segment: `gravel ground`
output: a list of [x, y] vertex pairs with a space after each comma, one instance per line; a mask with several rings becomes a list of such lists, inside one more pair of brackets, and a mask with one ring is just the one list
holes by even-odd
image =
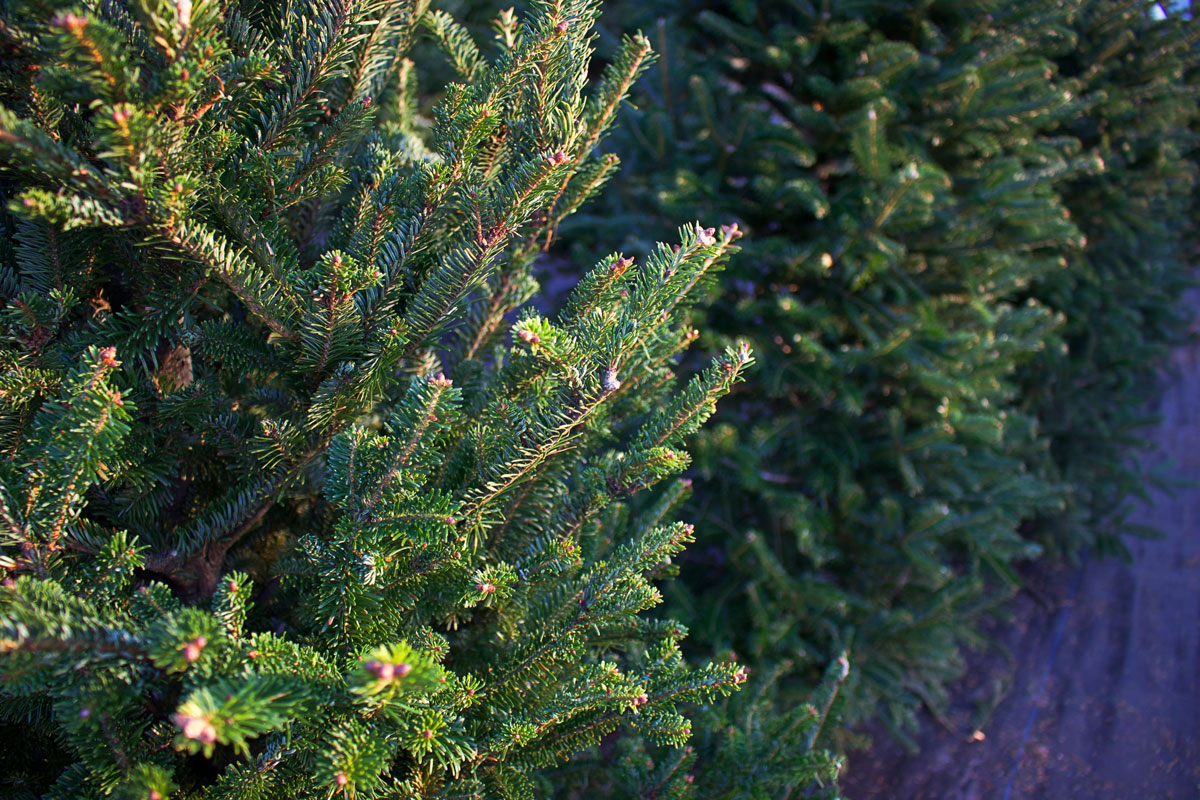
[[[909, 755], [883, 734], [874, 734], [876, 748], [852, 756], [844, 793], [850, 800], [1066, 800], [1100, 798], [1139, 800], [1200, 797], [1200, 343], [1177, 349], [1157, 410], [1163, 422], [1152, 434], [1162, 450], [1153, 459], [1165, 459], [1189, 485], [1170, 496], [1155, 493], [1135, 518], [1166, 533], [1165, 539], [1131, 541], [1134, 564], [1092, 560], [1078, 567], [1040, 568], [1029, 576], [1032, 592], [1022, 592], [1015, 603], [1013, 621], [994, 632], [1001, 647], [975, 658], [946, 727], [929, 720], [923, 727], [920, 754]], [[979, 712], [999, 696], [1003, 698], [990, 714]]]

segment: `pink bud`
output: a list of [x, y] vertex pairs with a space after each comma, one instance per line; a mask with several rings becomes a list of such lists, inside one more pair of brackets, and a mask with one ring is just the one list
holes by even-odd
[[335, 778], [335, 783], [339, 786], [344, 786], [348, 784], [349, 780], [347, 775], [343, 772], [338, 772]]
[[203, 636], [198, 636], [190, 642], [184, 647], [183, 654], [186, 661], [190, 664], [198, 660], [204, 647], [207, 645], [207, 639]]
[[395, 665], [387, 662], [371, 661], [363, 666], [366, 670], [380, 680], [385, 681], [391, 681], [395, 676]]
[[490, 583], [480, 583], [476, 585], [476, 590], [485, 595], [494, 593], [496, 591], [496, 587]]
[[217, 737], [215, 728], [206, 717], [189, 715], [180, 713], [173, 716], [173, 721], [180, 726], [185, 737], [205, 743], [213, 743]]
[[87, 18], [71, 13], [54, 17], [51, 22], [55, 26], [64, 28], [76, 34], [80, 33], [87, 24]]

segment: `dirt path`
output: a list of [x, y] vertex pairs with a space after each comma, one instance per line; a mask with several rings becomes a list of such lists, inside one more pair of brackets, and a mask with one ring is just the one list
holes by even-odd
[[[852, 800], [1066, 800], [1100, 798], [1139, 800], [1200, 797], [1200, 488], [1184, 488], [1173, 496], [1156, 493], [1135, 519], [1167, 533], [1166, 539], [1132, 541], [1135, 562], [1129, 566], [1111, 561], [1090, 561], [1077, 568], [1050, 569], [1034, 575], [1032, 585], [1047, 595], [1038, 602], [1024, 592], [1015, 603], [1013, 624], [999, 630], [997, 638], [1011, 650], [1010, 668], [994, 653], [981, 659], [981, 668], [968, 675], [951, 721], [954, 731], [926, 722], [920, 755], [911, 756], [880, 734], [870, 753], [853, 755], [843, 793]], [[1164, 421], [1152, 435], [1162, 449], [1156, 457], [1177, 465], [1179, 477], [1200, 484], [1200, 343], [1176, 351], [1157, 411]], [[983, 740], [971, 739], [980, 718], [977, 707], [998, 694], [997, 678], [1012, 684], [982, 729]]]

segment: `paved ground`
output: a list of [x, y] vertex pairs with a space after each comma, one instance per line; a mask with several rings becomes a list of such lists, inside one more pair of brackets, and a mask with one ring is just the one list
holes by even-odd
[[[954, 731], [927, 721], [920, 754], [912, 757], [879, 735], [874, 750], [852, 757], [845, 795], [852, 800], [1035, 800], [1200, 798], [1200, 343], [1177, 351], [1158, 408], [1164, 422], [1154, 435], [1163, 450], [1158, 457], [1176, 463], [1180, 477], [1197, 483], [1171, 496], [1156, 494], [1137, 519], [1167, 533], [1166, 539], [1132, 541], [1133, 565], [1102, 561], [1033, 574], [1032, 585], [1042, 596], [1024, 593], [1016, 600], [1014, 624], [999, 630], [997, 638], [1010, 649], [1010, 663], [994, 652], [979, 659], [978, 669], [968, 675], [951, 721]], [[983, 740], [972, 739], [980, 705], [999, 694], [1004, 698], [982, 727]]]

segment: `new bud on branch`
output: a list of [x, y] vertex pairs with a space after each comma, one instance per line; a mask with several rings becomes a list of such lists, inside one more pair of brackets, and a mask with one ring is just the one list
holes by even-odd
[[411, 665], [406, 663], [394, 664], [388, 662], [374, 661], [370, 661], [363, 665], [365, 670], [381, 681], [387, 682], [406, 677], [412, 670]]
[[178, 713], [173, 716], [173, 721], [180, 728], [184, 737], [206, 744], [213, 744], [217, 738], [217, 731], [207, 716], [194, 716], [182, 713]]
[[203, 636], [198, 636], [184, 646], [183, 652], [184, 658], [189, 664], [194, 663], [199, 659], [204, 648], [207, 644], [207, 638]]

